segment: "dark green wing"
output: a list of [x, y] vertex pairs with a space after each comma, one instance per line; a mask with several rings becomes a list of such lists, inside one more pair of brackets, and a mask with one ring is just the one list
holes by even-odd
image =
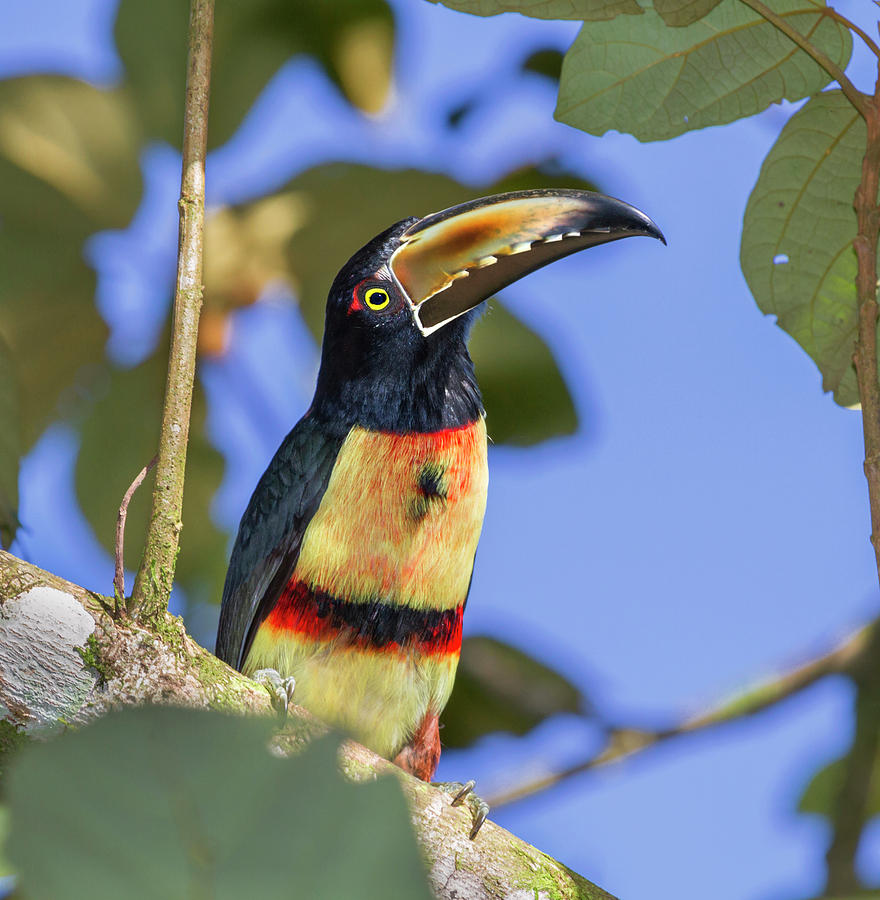
[[224, 587], [215, 655], [240, 670], [257, 628], [273, 607], [296, 565], [304, 532], [319, 506], [340, 448], [349, 429], [316, 422], [307, 415], [287, 435], [260, 480], [243, 515], [231, 557]]

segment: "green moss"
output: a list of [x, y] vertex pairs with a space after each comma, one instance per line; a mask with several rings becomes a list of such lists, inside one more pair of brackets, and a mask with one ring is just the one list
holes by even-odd
[[184, 638], [186, 633], [182, 617], [166, 614], [161, 616], [153, 623], [153, 630], [158, 637], [179, 656], [183, 656], [185, 651]]
[[511, 841], [509, 850], [522, 859], [524, 877], [511, 887], [533, 891], [536, 899], [545, 897], [549, 900], [615, 900], [614, 897], [549, 856], [535, 849], [533, 853], [516, 843]]
[[102, 683], [106, 682], [112, 674], [102, 657], [100, 645], [94, 633], [91, 633], [83, 646], [74, 648], [81, 658], [83, 662], [83, 667], [93, 669], [97, 672]]

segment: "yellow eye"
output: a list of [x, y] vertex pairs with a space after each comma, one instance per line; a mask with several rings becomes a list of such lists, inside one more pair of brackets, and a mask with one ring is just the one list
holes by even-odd
[[388, 292], [381, 288], [370, 288], [364, 296], [365, 304], [372, 310], [382, 310], [389, 304], [390, 298]]

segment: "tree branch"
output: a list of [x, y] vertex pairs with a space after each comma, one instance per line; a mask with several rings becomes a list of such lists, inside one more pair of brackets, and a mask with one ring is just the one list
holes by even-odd
[[149, 472], [156, 464], [158, 457], [154, 456], [150, 462], [139, 472], [123, 496], [118, 512], [115, 537], [115, 566], [114, 587], [117, 611], [121, 611], [124, 607], [125, 588], [124, 571], [124, 538], [128, 507], [134, 494]]
[[[50, 736], [71, 725], [80, 726], [114, 708], [151, 702], [221, 709], [228, 712], [274, 715], [266, 690], [226, 665], [189, 638], [180, 619], [164, 614], [157, 623], [119, 622], [112, 617], [112, 600], [95, 595], [0, 550], [0, 772], [4, 767], [4, 756], [29, 740]], [[549, 896], [561, 900], [611, 900], [615, 898], [494, 823], [486, 822], [475, 840], [469, 840], [471, 812], [451, 805], [450, 795], [414, 778], [362, 746], [347, 741], [341, 762], [343, 770], [355, 780], [371, 779], [385, 772], [398, 776], [409, 802], [415, 831], [425, 857], [434, 894], [442, 900], [520, 900]], [[325, 730], [306, 710], [291, 704], [280, 743], [294, 748]]]
[[740, 0], [784, 34], [806, 53], [839, 84], [843, 92], [855, 108], [864, 118], [867, 114], [867, 102], [869, 98], [857, 89], [844, 73], [827, 55], [812, 44], [783, 18], [759, 0]]
[[202, 302], [203, 241], [208, 110], [213, 29], [214, 0], [191, 0], [181, 190], [178, 262], [171, 343], [156, 476], [151, 515], [142, 562], [137, 574], [132, 595], [133, 606], [144, 620], [159, 621], [165, 612], [172, 587], [182, 521], [183, 488], [197, 345], [199, 316]]
[[831, 651], [792, 670], [775, 679], [748, 690], [704, 713], [686, 720], [678, 725], [667, 729], [653, 730], [621, 726], [608, 727], [606, 734], [606, 743], [603, 749], [589, 758], [559, 771], [522, 784], [491, 798], [489, 802], [495, 807], [516, 801], [554, 786], [565, 780], [588, 771], [629, 757], [677, 737], [704, 731], [753, 716], [799, 693], [827, 675], [851, 672], [867, 652], [875, 628], [872, 624], [861, 629]]

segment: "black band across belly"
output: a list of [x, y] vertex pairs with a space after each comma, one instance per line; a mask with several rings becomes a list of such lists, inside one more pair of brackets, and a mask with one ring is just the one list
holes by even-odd
[[266, 622], [273, 630], [288, 631], [316, 640], [333, 640], [362, 650], [414, 650], [427, 655], [445, 655], [459, 652], [461, 647], [463, 605], [444, 610], [420, 609], [374, 600], [352, 602], [337, 598], [319, 589], [315, 589], [296, 579], [291, 579]]

